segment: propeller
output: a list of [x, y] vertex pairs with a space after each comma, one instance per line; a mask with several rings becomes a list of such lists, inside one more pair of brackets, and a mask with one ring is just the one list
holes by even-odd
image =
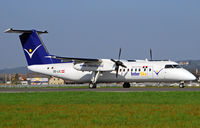
[[115, 63], [116, 67], [115, 66], [116, 75], [116, 79], [118, 76], [119, 66], [121, 66], [125, 68], [127, 67], [123, 64], [124, 63], [120, 61], [121, 53], [121, 48], [119, 49], [119, 53], [118, 60], [117, 61], [113, 59], [110, 60], [113, 61]]
[[150, 49], [150, 60], [153, 60], [152, 55], [152, 49]]

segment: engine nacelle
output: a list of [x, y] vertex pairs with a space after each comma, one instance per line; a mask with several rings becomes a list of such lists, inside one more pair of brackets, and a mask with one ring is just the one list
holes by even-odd
[[115, 70], [115, 63], [111, 62], [113, 61], [102, 59], [102, 62], [98, 63], [99, 62], [95, 63], [80, 63], [74, 64], [74, 68], [77, 70], [82, 71], [111, 71]]

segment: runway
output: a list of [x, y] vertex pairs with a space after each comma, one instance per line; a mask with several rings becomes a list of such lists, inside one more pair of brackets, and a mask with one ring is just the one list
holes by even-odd
[[175, 88], [169, 87], [163, 88], [165, 87], [157, 88], [153, 88], [143, 87], [141, 88], [137, 87], [135, 88], [98, 88], [94, 89], [84, 88], [2, 88], [0, 89], [0, 93], [12, 93], [29, 92], [61, 92], [74, 91], [78, 92], [79, 91], [98, 92], [165, 92], [182, 91], [186, 91], [184, 92], [193, 91], [200, 92], [200, 88]]

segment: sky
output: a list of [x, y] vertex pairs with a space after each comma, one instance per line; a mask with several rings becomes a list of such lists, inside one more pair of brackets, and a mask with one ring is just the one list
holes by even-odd
[[122, 59], [142, 59], [149, 58], [149, 49], [152, 48], [153, 52], [153, 59], [183, 60], [187, 59], [200, 60], [200, 0], [59, 0], [55, 1], [45, 0], [36, 0], [32, 1], [28, 0], [5, 0], [0, 2], [0, 69], [18, 67], [27, 65], [23, 51], [17, 34], [8, 34], [3, 31], [9, 28], [20, 29], [27, 29], [46, 30], [50, 33], [41, 35], [42, 38], [49, 52], [55, 55], [69, 57], [100, 58], [117, 58], [119, 49], [122, 48]]

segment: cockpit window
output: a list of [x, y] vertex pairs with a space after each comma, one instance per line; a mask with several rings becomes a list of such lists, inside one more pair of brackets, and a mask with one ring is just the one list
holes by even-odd
[[173, 66], [171, 65], [165, 65], [165, 68], [173, 68]]
[[165, 68], [181, 68], [181, 66], [177, 65], [165, 65]]
[[181, 68], [181, 66], [179, 65], [173, 65], [174, 68]]

